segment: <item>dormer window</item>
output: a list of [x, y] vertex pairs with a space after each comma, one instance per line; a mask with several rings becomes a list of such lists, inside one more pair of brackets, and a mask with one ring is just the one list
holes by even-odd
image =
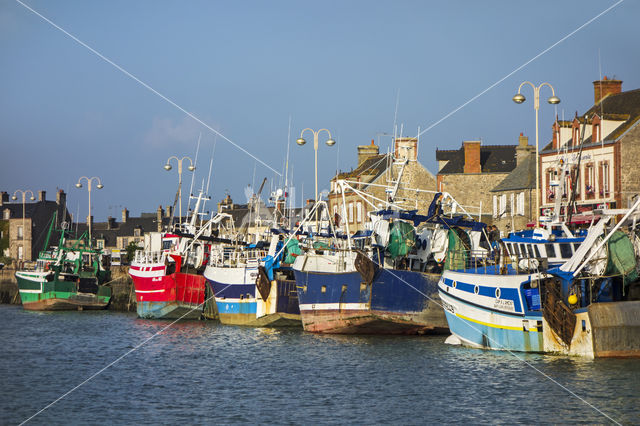
[[592, 142], [598, 142], [602, 141], [601, 126], [601, 121], [598, 115], [594, 115], [593, 119], [592, 120]]

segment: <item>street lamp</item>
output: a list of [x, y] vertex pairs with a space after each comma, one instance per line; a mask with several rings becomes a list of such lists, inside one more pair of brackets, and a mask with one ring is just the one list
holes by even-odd
[[20, 192], [22, 196], [22, 208], [23, 206], [22, 213], [22, 221], [23, 239], [27, 238], [26, 237], [25, 218], [25, 206], [26, 194], [27, 192], [31, 193], [30, 201], [35, 201], [35, 197], [33, 192], [30, 190], [16, 190], [13, 195], [12, 198], [14, 201], [18, 199], [16, 195], [19, 191]]
[[91, 245], [92, 237], [92, 231], [91, 208], [91, 198], [92, 182], [94, 179], [99, 183], [95, 186], [99, 189], [101, 189], [104, 187], [101, 183], [100, 177], [93, 177], [89, 178], [85, 176], [83, 176], [78, 179], [78, 182], [74, 185], [78, 188], [82, 188], [82, 184], [81, 182], [83, 178], [87, 181], [88, 197], [88, 207], [89, 209], [88, 218], [89, 240]]
[[182, 222], [181, 217], [181, 210], [182, 198], [181, 194], [182, 174], [182, 161], [188, 158], [190, 165], [188, 166], [188, 170], [193, 172], [196, 168], [193, 163], [190, 157], [186, 156], [180, 159], [179, 160], [176, 156], [172, 156], [167, 159], [167, 163], [164, 165], [164, 169], [168, 171], [172, 169], [170, 162], [171, 159], [175, 159], [178, 164], [178, 170], [179, 186], [178, 190], [179, 196], [179, 219], [180, 227]]
[[314, 206], [316, 209], [315, 215], [316, 227], [316, 232], [319, 232], [318, 221], [318, 212], [317, 208], [318, 196], [318, 159], [317, 155], [318, 151], [318, 135], [323, 131], [327, 132], [329, 139], [325, 142], [327, 146], [331, 146], [335, 145], [336, 141], [332, 139], [330, 131], [326, 129], [322, 129], [315, 131], [309, 128], [305, 128], [305, 129], [301, 131], [300, 138], [296, 140], [296, 143], [301, 146], [307, 142], [303, 137], [303, 135], [307, 130], [312, 132], [314, 139], [315, 165], [315, 193]]
[[539, 108], [540, 104], [539, 99], [539, 95], [540, 89], [544, 86], [548, 86], [552, 92], [552, 96], [548, 98], [547, 102], [554, 105], [560, 103], [560, 99], [555, 96], [554, 88], [548, 83], [543, 83], [536, 87], [533, 83], [526, 81], [520, 84], [517, 94], [513, 96], [512, 100], [518, 104], [522, 104], [527, 99], [520, 92], [523, 85], [528, 84], [534, 89], [534, 106], [536, 121], [536, 143], [535, 147], [536, 153], [536, 210], [536, 227], [539, 227], [539, 223], [540, 209], [539, 204], [540, 200], [539, 185]]

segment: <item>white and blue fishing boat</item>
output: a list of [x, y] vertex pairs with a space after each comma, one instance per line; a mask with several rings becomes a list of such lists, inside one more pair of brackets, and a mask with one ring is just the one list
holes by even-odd
[[267, 243], [262, 241], [252, 244], [222, 244], [213, 248], [204, 275], [214, 294], [220, 322], [224, 324], [254, 326], [258, 327], [295, 326], [301, 326], [295, 281], [291, 267], [281, 263], [288, 255], [284, 249], [284, 243], [277, 235], [273, 235], [271, 241]]
[[[638, 280], [638, 256], [640, 252], [640, 240], [637, 234], [638, 201], [617, 225], [607, 231], [606, 227], [612, 215], [623, 213], [619, 211], [601, 212], [601, 220], [590, 228], [587, 235], [576, 248], [572, 246], [572, 256], [559, 266], [548, 267], [547, 259], [530, 255], [529, 250], [509, 253], [503, 246], [501, 258], [496, 263], [470, 255], [462, 268], [444, 271], [438, 285], [440, 297], [452, 335], [449, 342], [480, 348], [515, 351], [553, 353], [594, 357], [615, 357], [640, 356], [640, 284]], [[549, 237], [540, 244], [558, 244], [552, 233]]]

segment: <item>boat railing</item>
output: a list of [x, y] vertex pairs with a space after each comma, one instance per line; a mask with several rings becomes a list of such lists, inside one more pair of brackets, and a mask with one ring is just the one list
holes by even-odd
[[539, 271], [547, 269], [548, 265], [547, 259], [536, 257], [530, 257], [513, 255], [509, 256], [506, 250], [495, 250], [491, 251], [481, 250], [462, 250], [458, 251], [450, 250], [445, 261], [445, 269], [463, 271], [471, 273], [498, 275], [515, 274]]
[[163, 263], [166, 257], [166, 252], [162, 251], [145, 252], [140, 250], [135, 252], [134, 259], [135, 263]]
[[238, 249], [231, 247], [226, 247], [221, 250], [212, 250], [209, 256], [209, 265], [216, 267], [227, 267], [250, 266], [257, 266], [260, 260], [267, 256], [268, 251], [264, 249]]

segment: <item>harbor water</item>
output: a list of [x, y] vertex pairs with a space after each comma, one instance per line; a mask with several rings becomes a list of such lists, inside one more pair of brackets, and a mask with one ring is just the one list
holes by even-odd
[[[20, 306], [0, 305], [0, 378], [0, 423], [18, 424], [31, 418], [29, 424], [303, 424], [566, 423], [571, 422], [640, 424], [640, 360], [599, 360], [476, 350], [443, 344], [446, 336], [350, 336], [309, 334], [299, 329], [263, 329], [224, 325], [203, 321], [168, 322], [136, 319], [135, 314], [103, 311], [88, 312], [26, 312]], [[30, 418], [57, 399], [49, 408]]]

